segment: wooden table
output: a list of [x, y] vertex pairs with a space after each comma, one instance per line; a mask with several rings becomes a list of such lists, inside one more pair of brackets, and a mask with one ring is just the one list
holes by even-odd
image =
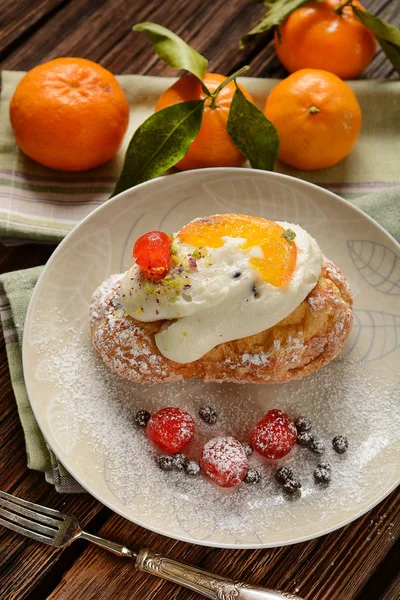
[[[400, 493], [396, 491], [366, 515], [344, 528], [321, 538], [293, 546], [263, 550], [218, 550], [175, 541], [147, 531], [117, 516], [88, 495], [59, 495], [45, 482], [42, 474], [27, 470], [23, 436], [17, 413], [9, 376], [4, 343], [1, 338], [0, 355], [0, 489], [75, 514], [90, 532], [98, 532], [132, 546], [144, 544], [205, 569], [300, 594], [308, 600], [394, 600], [400, 597], [400, 548], [395, 546], [400, 530]], [[131, 25], [146, 20], [156, 21], [172, 29], [210, 59], [210, 70], [229, 74], [245, 64], [251, 65], [250, 76], [282, 77], [286, 74], [272, 51], [271, 34], [264, 35], [242, 53], [236, 49], [235, 41], [253, 25], [265, 9], [242, 0], [203, 0], [199, 2], [184, 0], [78, 0], [2, 0], [0, 28], [0, 66], [5, 69], [28, 70], [37, 64], [59, 56], [82, 56], [98, 62], [115, 73], [135, 73], [157, 75], [176, 74], [158, 60], [144, 36], [132, 34]], [[194, 599], [200, 596], [153, 577], [137, 573], [130, 562], [118, 559], [82, 542], [60, 551], [29, 541], [0, 527], [0, 600], [22, 599], [37, 600], [113, 599], [122, 600]], [[35, 245], [0, 249], [0, 267], [3, 272], [45, 264], [54, 247]], [[400, 8], [396, 0], [366, 0], [363, 5], [390, 22], [400, 26]], [[380, 51], [363, 76], [371, 78], [394, 78], [396, 73]]]

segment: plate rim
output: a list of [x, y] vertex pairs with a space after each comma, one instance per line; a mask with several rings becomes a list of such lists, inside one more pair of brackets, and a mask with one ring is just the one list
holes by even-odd
[[70, 467], [67, 468], [43, 433], [41, 425], [41, 419], [38, 415], [37, 408], [31, 400], [31, 390], [26, 371], [28, 345], [26, 333], [27, 324], [32, 320], [32, 315], [39, 287], [48, 269], [57, 258], [64, 245], [69, 243], [70, 234], [76, 234], [96, 214], [112, 203], [127, 195], [134, 189], [142, 189], [165, 177], [186, 178], [198, 174], [213, 174], [217, 172], [251, 175], [255, 173], [257, 177], [262, 175], [268, 178], [294, 182], [302, 187], [316, 189], [320, 193], [330, 196], [363, 218], [367, 219], [371, 224], [387, 237], [400, 253], [400, 243], [379, 223], [361, 209], [337, 194], [321, 186], [293, 176], [259, 169], [247, 169], [240, 167], [216, 167], [179, 172], [155, 178], [132, 187], [109, 199], [92, 211], [73, 228], [57, 246], [45, 265], [36, 283], [27, 309], [24, 326], [22, 345], [22, 363], [24, 380], [31, 408], [40, 430], [46, 442], [64, 467], [86, 492], [115, 513], [129, 521], [144, 528], [167, 538], [207, 547], [231, 549], [253, 549], [274, 548], [292, 545], [321, 537], [342, 528], [363, 516], [392, 493], [400, 483], [400, 476], [391, 486], [364, 508], [339, 523], [315, 533], [280, 542], [264, 543], [226, 543], [203, 540], [165, 532], [156, 527], [151, 526], [126, 514], [123, 509], [118, 509], [111, 503], [103, 499], [100, 494], [88, 488], [81, 477], [76, 475]]

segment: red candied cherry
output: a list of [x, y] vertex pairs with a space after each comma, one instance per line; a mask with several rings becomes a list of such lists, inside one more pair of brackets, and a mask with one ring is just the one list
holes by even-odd
[[186, 447], [193, 437], [195, 429], [194, 421], [188, 413], [178, 408], [166, 407], [153, 414], [147, 424], [146, 429], [147, 434], [150, 440], [163, 451], [169, 454], [180, 452]]
[[296, 427], [287, 414], [279, 409], [273, 409], [268, 412], [255, 426], [250, 433], [250, 441], [256, 452], [265, 457], [272, 460], [280, 459], [289, 453], [296, 441], [297, 435]]
[[233, 437], [215, 437], [205, 444], [200, 459], [200, 465], [203, 471], [217, 484], [222, 487], [232, 487], [241, 483], [247, 474], [249, 467], [248, 459], [242, 444]]
[[132, 256], [136, 259], [136, 262], [146, 276], [152, 279], [161, 279], [166, 275], [170, 268], [171, 252], [171, 246], [172, 242], [170, 238], [166, 233], [159, 231], [152, 231], [141, 236], [136, 242], [133, 248]]

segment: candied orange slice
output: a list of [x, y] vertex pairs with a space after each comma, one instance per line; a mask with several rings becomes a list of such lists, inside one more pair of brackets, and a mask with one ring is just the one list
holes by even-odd
[[223, 237], [243, 238], [247, 240], [240, 246], [245, 251], [257, 246], [261, 247], [263, 254], [263, 258], [250, 257], [249, 263], [261, 276], [266, 282], [278, 287], [283, 287], [289, 284], [296, 266], [297, 254], [297, 246], [283, 237], [284, 228], [275, 222], [262, 218], [237, 214], [223, 214], [198, 219], [183, 227], [178, 234], [181, 241], [198, 248], [202, 247], [215, 248], [222, 247], [224, 243]]

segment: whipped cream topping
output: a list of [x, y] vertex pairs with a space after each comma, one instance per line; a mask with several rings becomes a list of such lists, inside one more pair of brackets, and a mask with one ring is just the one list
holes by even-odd
[[195, 361], [219, 344], [259, 333], [271, 327], [289, 315], [304, 299], [315, 286], [321, 274], [322, 253], [316, 242], [300, 225], [278, 222], [284, 229], [291, 228], [296, 234], [297, 257], [295, 269], [289, 284], [284, 287], [277, 287], [264, 281], [249, 262], [250, 257], [263, 258], [262, 248], [258, 246], [243, 250], [244, 238], [224, 237], [223, 246], [216, 248], [205, 248], [195, 254], [192, 246], [175, 239], [173, 261], [175, 265], [170, 275], [158, 282], [152, 282], [142, 276], [140, 268], [135, 264], [125, 273], [121, 283], [121, 299], [126, 312], [137, 320], [145, 322], [167, 320], [155, 338], [158, 349], [167, 358], [181, 364]]

